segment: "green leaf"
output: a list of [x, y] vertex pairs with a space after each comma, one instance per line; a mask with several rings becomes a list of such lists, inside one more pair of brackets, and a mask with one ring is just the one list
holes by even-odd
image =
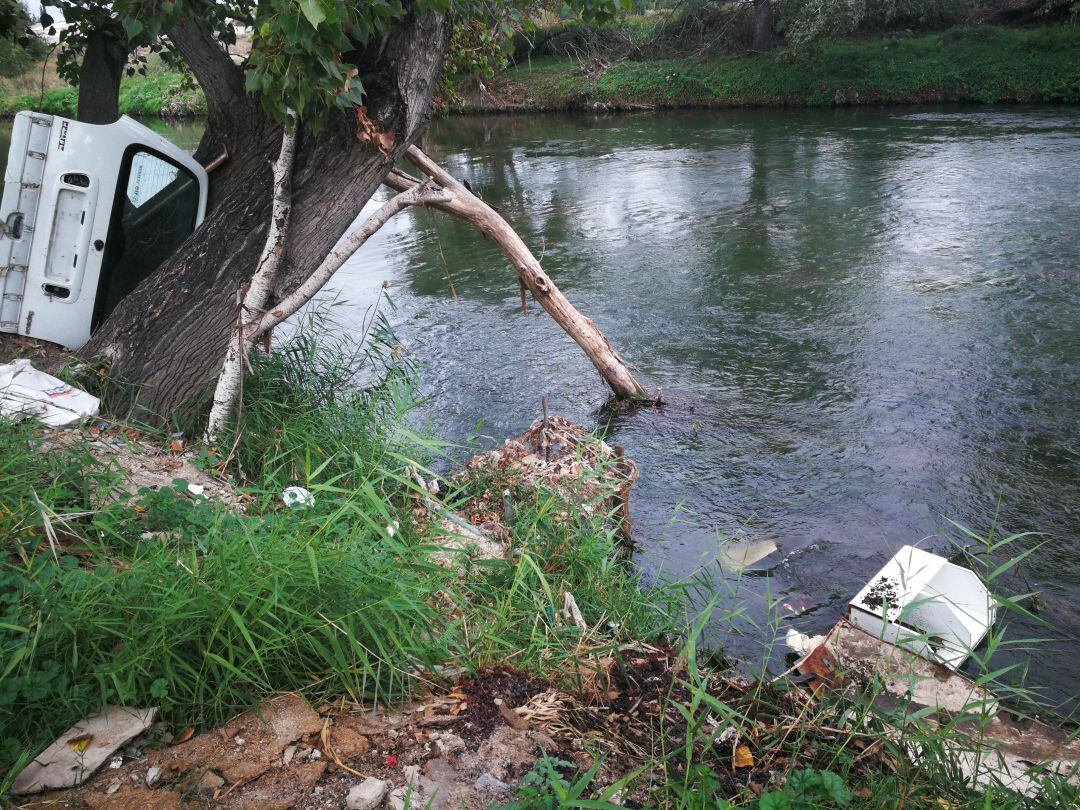
[[164, 678], [157, 678], [152, 684], [150, 690], [151, 696], [158, 700], [162, 700], [166, 698], [168, 693], [168, 681]]
[[847, 806], [851, 799], [851, 794], [846, 787], [843, 778], [836, 774], [830, 771], [821, 771], [821, 778], [822, 786], [827, 794], [831, 797], [836, 804], [842, 807]]
[[789, 797], [785, 793], [773, 791], [762, 795], [758, 803], [759, 810], [790, 810], [791, 804]]
[[315, 28], [326, 19], [326, 12], [319, 0], [299, 0], [300, 7], [303, 14], [313, 27]]
[[130, 17], [124, 16], [122, 22], [129, 41], [135, 39], [144, 29], [144, 25], [140, 20]]

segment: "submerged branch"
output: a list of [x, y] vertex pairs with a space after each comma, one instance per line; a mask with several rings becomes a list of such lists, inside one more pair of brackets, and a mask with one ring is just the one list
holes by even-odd
[[[434, 207], [471, 223], [500, 248], [518, 272], [521, 281], [529, 290], [534, 298], [584, 351], [617, 397], [621, 399], [648, 399], [646, 391], [635, 379], [626, 364], [591, 320], [580, 313], [561, 292], [520, 237], [502, 217], [414, 145], [406, 151], [407, 159], [450, 194], [450, 200], [431, 203]], [[385, 184], [401, 193], [419, 187], [420, 181], [395, 168], [385, 179]]]

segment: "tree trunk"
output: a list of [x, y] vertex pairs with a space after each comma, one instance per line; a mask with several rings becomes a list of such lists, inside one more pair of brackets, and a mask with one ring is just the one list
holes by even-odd
[[[126, 384], [107, 404], [114, 414], [137, 404], [146, 411], [141, 417], [166, 416], [200, 405], [216, 377], [237, 317], [237, 292], [253, 273], [265, 242], [271, 206], [271, 164], [281, 142], [281, 128], [266, 118], [254, 98], [243, 91], [243, 75], [215, 40], [190, 19], [168, 32], [206, 93], [209, 115], [207, 132], [196, 156], [204, 162], [226, 148], [230, 160], [211, 176], [211, 208], [204, 222], [175, 255], [121, 302], [81, 352], [85, 356], [105, 355], [115, 376]], [[412, 13], [395, 25], [385, 39], [351, 58], [360, 66], [368, 96], [368, 115], [397, 138], [391, 157], [357, 140], [357, 124], [353, 114], [337, 113], [316, 137], [308, 129], [299, 134], [294, 167], [290, 237], [276, 297], [301, 284], [322, 262], [399, 157], [428, 123], [432, 95], [453, 26], [447, 15]]]
[[94, 124], [111, 124], [120, 118], [118, 102], [120, 84], [127, 58], [126, 48], [114, 30], [95, 30], [89, 33], [79, 73], [79, 87], [77, 117], [78, 121]]
[[771, 51], [776, 46], [776, 41], [773, 24], [773, 12], [771, 0], [754, 0], [752, 50], [759, 52]]

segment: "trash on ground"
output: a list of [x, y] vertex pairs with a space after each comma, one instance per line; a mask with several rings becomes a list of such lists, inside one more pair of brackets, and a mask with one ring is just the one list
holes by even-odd
[[8, 418], [33, 418], [50, 427], [63, 427], [76, 424], [98, 413], [99, 401], [97, 397], [65, 383], [61, 380], [34, 368], [29, 360], [22, 359], [0, 366], [0, 416]]
[[[1032, 718], [1019, 719], [1000, 705], [998, 699], [981, 685], [943, 665], [876, 637], [842, 619], [818, 646], [796, 665], [801, 672], [814, 676], [813, 689], [863, 689], [872, 682], [882, 685], [874, 700], [899, 727], [909, 723], [944, 729], [938, 740], [962, 772], [979, 785], [1000, 785], [1029, 797], [1039, 792], [1043, 770], [1069, 775], [1075, 781], [1080, 770], [1080, 742], [1064, 731]], [[908, 743], [908, 754], [916, 762], [928, 754], [916, 743]]]
[[412, 510], [418, 526], [435, 523], [441, 546], [430, 558], [442, 566], [451, 564], [465, 553], [478, 559], [498, 559], [507, 556], [516, 512], [512, 491], [507, 485], [545, 488], [559, 496], [565, 505], [562, 516], [567, 517], [578, 510], [587, 514], [613, 514], [623, 538], [630, 538], [629, 492], [638, 475], [636, 464], [622, 455], [621, 448], [613, 448], [562, 417], [536, 420], [525, 432], [491, 451], [477, 454], [451, 480], [458, 485], [476, 474], [489, 475], [498, 484], [450, 510], [435, 498], [439, 491], [438, 481], [426, 483], [414, 469], [419, 505]]
[[986, 635], [996, 618], [996, 604], [977, 574], [942, 557], [911, 546], [903, 546], [877, 575], [871, 579], [849, 604], [848, 620], [873, 636], [903, 646], [919, 655], [957, 670]]
[[564, 594], [564, 599], [563, 616], [574, 625], [580, 629], [587, 630], [588, 626], [584, 619], [580, 610], [572, 593], [567, 590]]
[[117, 425], [86, 425], [82, 429], [51, 432], [45, 437], [45, 446], [80, 447], [119, 473], [116, 490], [105, 501], [110, 502], [129, 496], [138, 496], [142, 490], [158, 491], [165, 487], [173, 488], [178, 492], [193, 496], [199, 495], [216, 501], [231, 509], [240, 509], [243, 499], [230, 482], [213, 476], [196, 464], [194, 453], [175, 454], [146, 441], [146, 435], [135, 429]]
[[137, 709], [119, 706], [108, 706], [104, 711], [80, 721], [62, 735], [19, 773], [12, 786], [12, 792], [18, 795], [26, 795], [49, 789], [66, 788], [78, 785], [97, 770], [114, 752], [129, 741], [149, 728], [157, 712], [157, 708]]
[[[613, 448], [563, 417], [552, 415], [545, 419], [538, 419], [519, 436], [506, 440], [503, 445], [489, 452], [476, 455], [466, 464], [466, 472], [496, 472], [500, 481], [538, 486], [563, 495], [569, 508], [580, 509], [586, 513], [611, 512], [615, 514], [622, 536], [629, 541], [631, 534], [629, 499], [630, 490], [639, 476], [635, 463], [624, 456], [621, 447]], [[473, 505], [505, 530], [502, 511], [504, 484], [494, 492], [488, 493]]]
[[295, 506], [313, 507], [316, 503], [313, 495], [310, 491], [303, 487], [297, 486], [289, 486], [284, 489], [281, 496], [285, 505], [290, 507]]

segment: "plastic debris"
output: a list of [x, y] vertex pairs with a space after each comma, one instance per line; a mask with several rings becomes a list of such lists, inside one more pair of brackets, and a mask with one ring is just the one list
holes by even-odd
[[825, 636], [821, 635], [810, 636], [792, 628], [789, 628], [786, 635], [786, 646], [794, 652], [799, 654], [805, 656], [822, 644], [825, 640]]
[[723, 543], [719, 549], [718, 560], [725, 569], [731, 572], [740, 572], [758, 563], [777, 551], [777, 545], [770, 539], [755, 539], [753, 540], [731, 540]]
[[848, 619], [852, 624], [885, 641], [900, 645], [923, 657], [958, 669], [986, 635], [996, 618], [996, 604], [977, 574], [939, 556], [911, 546], [903, 546], [876, 576], [871, 579], [849, 604]]
[[585, 630], [588, 626], [584, 619], [573, 594], [568, 591], [564, 593], [563, 616], [578, 628]]
[[315, 504], [314, 496], [306, 488], [298, 486], [290, 486], [285, 489], [282, 494], [282, 499], [285, 505], [290, 507], [295, 506], [313, 507]]
[[88, 417], [96, 415], [99, 409], [99, 399], [33, 367], [30, 360], [21, 359], [0, 367], [0, 416], [14, 419], [31, 417], [51, 427], [63, 427], [79, 423]]
[[102, 713], [86, 718], [73, 726], [22, 770], [13, 783], [12, 792], [18, 795], [27, 795], [45, 790], [72, 787], [80, 784], [95, 771], [117, 750], [150, 726], [157, 712], [156, 708], [136, 709], [119, 706], [108, 706]]

